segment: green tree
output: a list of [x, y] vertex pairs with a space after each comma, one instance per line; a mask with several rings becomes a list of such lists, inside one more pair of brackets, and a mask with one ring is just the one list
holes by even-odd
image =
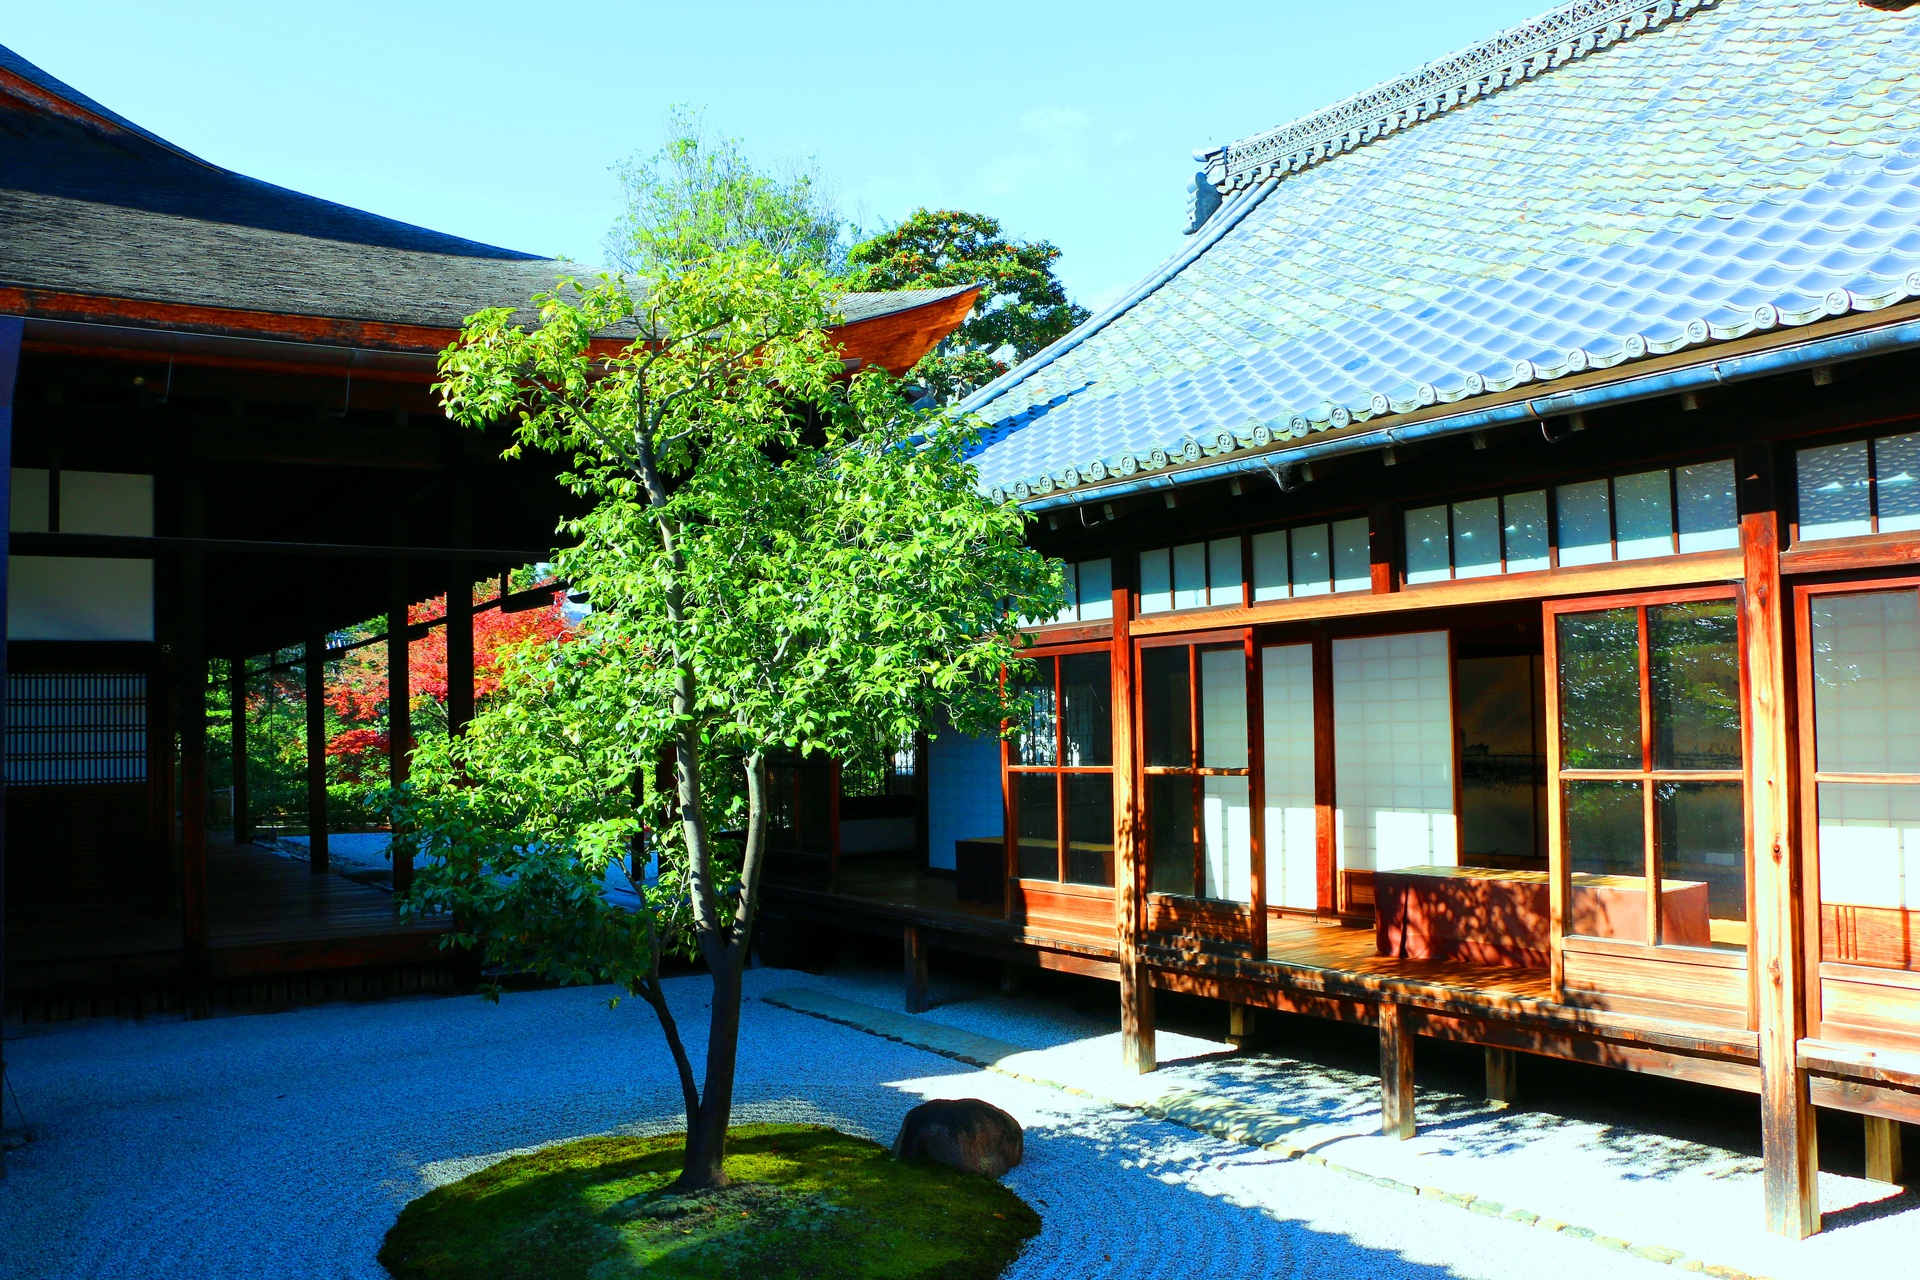
[[788, 271], [806, 266], [832, 277], [845, 267], [848, 228], [812, 159], [791, 164], [783, 174], [757, 167], [738, 138], [709, 136], [702, 113], [682, 104], [669, 111], [664, 146], [650, 156], [636, 157], [615, 167], [625, 191], [625, 209], [608, 236], [607, 251], [624, 270], [648, 280], [687, 270], [711, 252], [757, 243]]
[[[517, 418], [516, 443], [573, 457], [570, 482], [596, 505], [568, 528], [578, 541], [554, 567], [594, 604], [571, 643], [529, 647], [508, 663], [496, 696], [461, 736], [422, 744], [410, 791], [395, 798], [396, 819], [427, 846], [415, 909], [450, 910], [491, 961], [568, 982], [613, 981], [653, 1007], [677, 1066], [689, 1126], [682, 1189], [718, 1186], [732, 1098], [743, 970], [765, 856], [771, 752], [853, 754], [875, 741], [897, 741], [941, 712], [961, 731], [993, 731], [1008, 713], [998, 673], [1019, 661], [1018, 616], [1051, 616], [1064, 597], [1056, 565], [1023, 546], [1024, 516], [983, 498], [965, 454], [976, 435], [964, 425], [910, 410], [895, 379], [871, 369], [847, 379], [830, 335], [830, 285], [815, 271], [786, 272], [757, 244], [712, 253], [636, 295], [615, 278], [537, 298], [538, 325], [521, 332], [505, 308], [475, 315], [442, 359], [441, 395], [449, 415], [471, 426]], [[714, 988], [703, 1079], [698, 1081], [659, 982], [659, 954], [679, 938], [704, 962]], [[610, 907], [600, 882], [644, 837], [662, 869], [636, 912]], [[616, 325], [647, 335], [609, 354], [592, 337]]]
[[1024, 242], [1004, 237], [999, 221], [981, 214], [921, 208], [898, 225], [856, 244], [849, 253], [849, 288], [867, 290], [929, 288], [978, 283], [984, 286], [972, 315], [918, 364], [912, 374], [946, 401], [962, 397], [1062, 336], [1086, 319], [1089, 311], [1071, 301], [1053, 271], [1061, 251], [1049, 242]]

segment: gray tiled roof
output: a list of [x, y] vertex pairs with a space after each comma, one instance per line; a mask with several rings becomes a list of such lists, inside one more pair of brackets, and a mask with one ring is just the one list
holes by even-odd
[[[1128, 297], [969, 400], [991, 426], [976, 457], [983, 483], [1023, 497], [1379, 418], [1920, 297], [1920, 10], [1894, 16], [1844, 0], [1583, 0], [1299, 123], [1208, 154], [1209, 174], [1229, 194], [1194, 240]], [[1504, 68], [1478, 53], [1501, 43], [1533, 51]], [[1451, 86], [1435, 67], [1469, 77]]]

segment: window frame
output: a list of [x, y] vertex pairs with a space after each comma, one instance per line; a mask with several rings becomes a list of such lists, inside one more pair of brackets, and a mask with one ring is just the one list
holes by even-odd
[[[1394, 579], [1400, 591], [1418, 591], [1460, 583], [1511, 577], [1525, 579], [1537, 575], [1688, 557], [1727, 555], [1730, 549], [1681, 551], [1679, 471], [1686, 468], [1715, 463], [1732, 464], [1738, 480], [1738, 460], [1732, 453], [1715, 450], [1701, 456], [1650, 464], [1635, 470], [1580, 471], [1562, 476], [1543, 477], [1444, 496], [1437, 500], [1405, 501], [1391, 507], [1398, 550]], [[1547, 531], [1547, 567], [1509, 572], [1507, 549], [1502, 537], [1499, 573], [1459, 577], [1454, 531], [1454, 507], [1489, 498], [1498, 499], [1504, 529], [1507, 498], [1537, 491], [1545, 494]], [[1619, 503], [1615, 488], [1616, 480], [1664, 469], [1668, 474], [1669, 550], [1666, 554], [1620, 559]], [[1607, 486], [1609, 537], [1609, 559], [1583, 565], [1562, 565], [1561, 513], [1557, 493], [1560, 488], [1602, 480]], [[1448, 577], [1422, 582], [1409, 582], [1405, 519], [1409, 513], [1439, 507], [1445, 511], [1448, 537]], [[1729, 529], [1737, 534], [1739, 516], [1736, 501], [1735, 522]]]
[[[1264, 881], [1264, 747], [1259, 700], [1258, 646], [1254, 627], [1136, 637], [1132, 656], [1135, 672], [1132, 712], [1135, 726], [1135, 794], [1139, 817], [1141, 891], [1149, 904], [1171, 905], [1178, 909], [1244, 914], [1256, 922], [1264, 919], [1266, 892]], [[1204, 778], [1234, 775], [1248, 779], [1249, 811], [1249, 901], [1205, 897]], [[1243, 691], [1246, 702], [1247, 766], [1239, 768], [1199, 766], [1202, 745], [1200, 733], [1200, 652], [1238, 648], [1242, 655]], [[1148, 729], [1145, 681], [1139, 677], [1148, 649], [1188, 648], [1188, 727], [1190, 766], [1147, 766]], [[1192, 893], [1161, 892], [1152, 888], [1154, 852], [1147, 780], [1155, 776], [1188, 776], [1194, 799]], [[1264, 929], [1248, 940], [1263, 949]]]
[[[1017, 742], [1009, 736], [1001, 739], [1001, 764], [1004, 816], [1005, 874], [1010, 885], [1048, 886], [1095, 893], [1113, 893], [1118, 875], [1116, 841], [1108, 847], [1107, 859], [1108, 883], [1102, 886], [1067, 879], [1071, 860], [1067, 829], [1066, 778], [1075, 775], [1102, 775], [1112, 778], [1121, 766], [1113, 759], [1113, 743], [1109, 744], [1108, 764], [1071, 766], [1057, 763], [1065, 758], [1063, 738], [1064, 728], [1060, 659], [1083, 654], [1099, 654], [1107, 659], [1108, 697], [1112, 698], [1112, 645], [1107, 641], [1038, 646], [1023, 655], [1027, 660], [1052, 660], [1055, 715], [1054, 765], [1022, 765], [1016, 763]], [[1056, 879], [1046, 880], [1020, 875], [1016, 776], [1052, 776], [1054, 782]], [[1110, 818], [1117, 831], [1118, 815], [1110, 811]], [[1007, 674], [1002, 673], [1003, 689]]]
[[[1816, 551], [1832, 547], [1846, 547], [1871, 538], [1920, 539], [1920, 529], [1885, 531], [1881, 529], [1880, 493], [1881, 483], [1878, 471], [1878, 441], [1895, 437], [1920, 434], [1920, 424], [1906, 421], [1904, 430], [1885, 430], [1885, 423], [1868, 432], [1853, 430], [1837, 436], [1804, 438], [1783, 442], [1789, 455], [1791, 516], [1786, 549]], [[1799, 459], [1801, 453], [1808, 450], [1842, 446], [1856, 443], [1865, 444], [1867, 449], [1868, 529], [1865, 533], [1805, 539], [1801, 535], [1802, 511]]]
[[1811, 607], [1818, 598], [1920, 590], [1920, 575], [1873, 577], [1796, 584], [1792, 592], [1797, 700], [1800, 846], [1799, 850], [1806, 1010], [1810, 1035], [1823, 1035], [1823, 979], [1850, 976], [1863, 971], [1871, 975], [1918, 974], [1920, 970], [1884, 969], [1844, 960], [1826, 961], [1822, 907], [1824, 902], [1820, 870], [1818, 789], [1821, 782], [1879, 785], [1908, 785], [1920, 783], [1920, 774], [1886, 774], [1822, 773], [1817, 766], [1817, 720]]
[[[1569, 952], [1602, 955], [1634, 955], [1656, 960], [1747, 967], [1755, 916], [1754, 855], [1750, 798], [1752, 785], [1751, 703], [1743, 588], [1728, 584], [1554, 599], [1543, 602], [1548, 785], [1548, 837], [1552, 982], [1557, 993], [1563, 985], [1563, 955]], [[1741, 708], [1741, 765], [1737, 770], [1656, 769], [1653, 754], [1652, 670], [1647, 612], [1650, 607], [1721, 600], [1736, 605], [1738, 678]], [[1735, 782], [1742, 784], [1746, 907], [1749, 934], [1745, 950], [1699, 947], [1661, 941], [1662, 911], [1656, 788], [1660, 782]], [[1641, 754], [1640, 769], [1569, 769], [1562, 766], [1559, 618], [1566, 615], [1606, 612], [1630, 608], [1637, 611]], [[1646, 943], [1569, 933], [1572, 885], [1563, 786], [1568, 781], [1631, 781], [1640, 783], [1643, 825], [1642, 874], [1646, 880]]]

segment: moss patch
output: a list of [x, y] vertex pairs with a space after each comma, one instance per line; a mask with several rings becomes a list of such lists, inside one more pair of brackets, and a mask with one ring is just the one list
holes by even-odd
[[378, 1258], [398, 1280], [612, 1280], [634, 1276], [774, 1280], [832, 1275], [857, 1280], [991, 1280], [1006, 1268], [1041, 1224], [1031, 1207], [995, 1180], [931, 1165], [895, 1163], [883, 1147], [819, 1125], [754, 1125], [731, 1130], [725, 1169], [735, 1185], [714, 1193], [680, 1197], [664, 1192], [679, 1172], [684, 1136], [589, 1138], [510, 1158], [410, 1202], [387, 1237]]

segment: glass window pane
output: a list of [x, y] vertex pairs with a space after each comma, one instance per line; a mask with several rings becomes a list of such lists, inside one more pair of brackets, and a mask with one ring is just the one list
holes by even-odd
[[1558, 518], [1559, 565], [1572, 566], [1607, 562], [1613, 558], [1611, 542], [1610, 506], [1607, 481], [1597, 480], [1575, 484], [1558, 486], [1556, 490], [1556, 510]]
[[1656, 816], [1661, 873], [1661, 942], [1666, 945], [1745, 948], [1747, 941], [1746, 833], [1743, 783], [1731, 782], [1656, 783]]
[[1241, 540], [1237, 537], [1212, 540], [1208, 545], [1208, 603], [1214, 606], [1236, 606], [1242, 604], [1242, 587]]
[[1860, 535], [1871, 532], [1867, 442], [1859, 441], [1798, 451], [1797, 458], [1799, 517], [1799, 537], [1804, 540]]
[[1072, 564], [1063, 564], [1062, 569], [1062, 576], [1065, 595], [1065, 602], [1062, 607], [1050, 621], [1056, 623], [1076, 621], [1079, 614], [1077, 608], [1079, 599], [1077, 581], [1078, 577], [1077, 566]]
[[1313, 659], [1310, 644], [1265, 647], [1261, 652], [1263, 747], [1264, 763], [1264, 850], [1267, 903], [1310, 910], [1318, 906]]
[[1811, 604], [1817, 769], [1831, 773], [1920, 773], [1920, 592], [1907, 590], [1815, 597]]
[[1679, 546], [1681, 552], [1736, 549], [1739, 541], [1734, 464], [1730, 459], [1679, 468], [1677, 473]]
[[1074, 883], [1109, 886], [1113, 885], [1114, 823], [1111, 774], [1069, 774], [1064, 776], [1067, 804], [1068, 880]]
[[1908, 531], [1920, 529], [1920, 433], [1878, 439], [1875, 443], [1874, 456], [1878, 511], [1878, 528], [1880, 532]]
[[1208, 777], [1203, 780], [1203, 826], [1205, 845], [1203, 895], [1208, 898], [1251, 903], [1251, 855], [1250, 780], [1245, 777]]
[[[1818, 784], [1818, 828], [1821, 902], [1908, 911], [1920, 910], [1920, 785], [1824, 784]], [[1877, 940], [1852, 959], [1913, 968], [1920, 940], [1911, 936], [1909, 924], [1907, 935], [1897, 940]], [[1872, 933], [1874, 923], [1869, 916], [1867, 930]], [[1891, 956], [1889, 942], [1897, 948]]]
[[1149, 836], [1150, 887], [1152, 891], [1192, 896], [1195, 892], [1195, 842], [1194, 777], [1187, 775], [1150, 775], [1146, 778]]
[[1017, 868], [1020, 878], [1058, 881], [1057, 774], [1014, 774], [1009, 776], [1015, 791]]
[[1171, 570], [1170, 551], [1165, 549], [1141, 552], [1139, 558], [1140, 580], [1140, 612], [1144, 614], [1171, 610], [1172, 605]]
[[1288, 539], [1286, 531], [1273, 531], [1254, 535], [1251, 540], [1253, 560], [1253, 599], [1259, 601], [1287, 598], [1288, 594]]
[[1180, 609], [1203, 607], [1206, 603], [1206, 543], [1194, 543], [1175, 547], [1172, 551], [1173, 575], [1173, 608]]
[[1020, 723], [1014, 749], [1014, 761], [1020, 765], [1049, 767], [1057, 765], [1057, 708], [1055, 698], [1055, 660], [1050, 658], [1031, 660], [1030, 671], [1015, 687], [1015, 693], [1029, 698], [1029, 709]]
[[1331, 589], [1329, 542], [1327, 525], [1321, 524], [1290, 530], [1291, 576], [1294, 596], [1309, 596], [1329, 593]]
[[1240, 647], [1207, 649], [1200, 652], [1200, 716], [1201, 748], [1200, 765], [1211, 768], [1246, 768], [1248, 764], [1247, 708], [1244, 652]]
[[1741, 706], [1737, 611], [1732, 600], [1650, 606], [1647, 610], [1654, 765], [1663, 769], [1739, 769], [1742, 765]]
[[1498, 498], [1488, 498], [1452, 504], [1453, 522], [1452, 533], [1455, 577], [1462, 578], [1486, 576], [1501, 573], [1500, 511]]
[[1150, 766], [1193, 767], [1189, 666], [1190, 649], [1184, 646], [1145, 649], [1141, 657], [1141, 680], [1146, 724], [1145, 763]]
[[1083, 621], [1110, 619], [1112, 615], [1112, 560], [1103, 558], [1078, 564], [1078, 617]]
[[1507, 495], [1502, 501], [1504, 546], [1507, 573], [1539, 571], [1549, 568], [1546, 494], [1544, 490]]
[[1455, 666], [1456, 716], [1460, 742], [1460, 815], [1463, 853], [1470, 859], [1505, 859], [1545, 857], [1537, 839], [1539, 811], [1544, 808], [1544, 756], [1542, 752], [1537, 658], [1521, 654], [1457, 659]]
[[1062, 744], [1062, 764], [1071, 767], [1111, 765], [1111, 667], [1109, 655], [1102, 653], [1071, 654], [1060, 659]]
[[1671, 473], [1665, 469], [1617, 477], [1613, 480], [1618, 560], [1631, 560], [1674, 554], [1671, 501]]
[[1363, 516], [1334, 523], [1332, 527], [1334, 591], [1370, 590], [1372, 583], [1369, 543], [1369, 523]]
[[1440, 631], [1333, 641], [1335, 779], [1340, 866], [1353, 869], [1390, 870], [1416, 865], [1452, 865], [1458, 860], [1453, 781], [1454, 755], [1448, 633]]
[[1450, 556], [1448, 540], [1447, 509], [1444, 505], [1406, 511], [1404, 516], [1406, 581], [1411, 584], [1445, 580], [1450, 577]]
[[1563, 807], [1568, 857], [1573, 878], [1567, 933], [1646, 942], [1645, 820], [1641, 782], [1578, 780], [1563, 783]]
[[1569, 769], [1639, 769], [1642, 765], [1639, 649], [1637, 612], [1631, 608], [1562, 615], [1557, 620], [1560, 693], [1561, 768]]

